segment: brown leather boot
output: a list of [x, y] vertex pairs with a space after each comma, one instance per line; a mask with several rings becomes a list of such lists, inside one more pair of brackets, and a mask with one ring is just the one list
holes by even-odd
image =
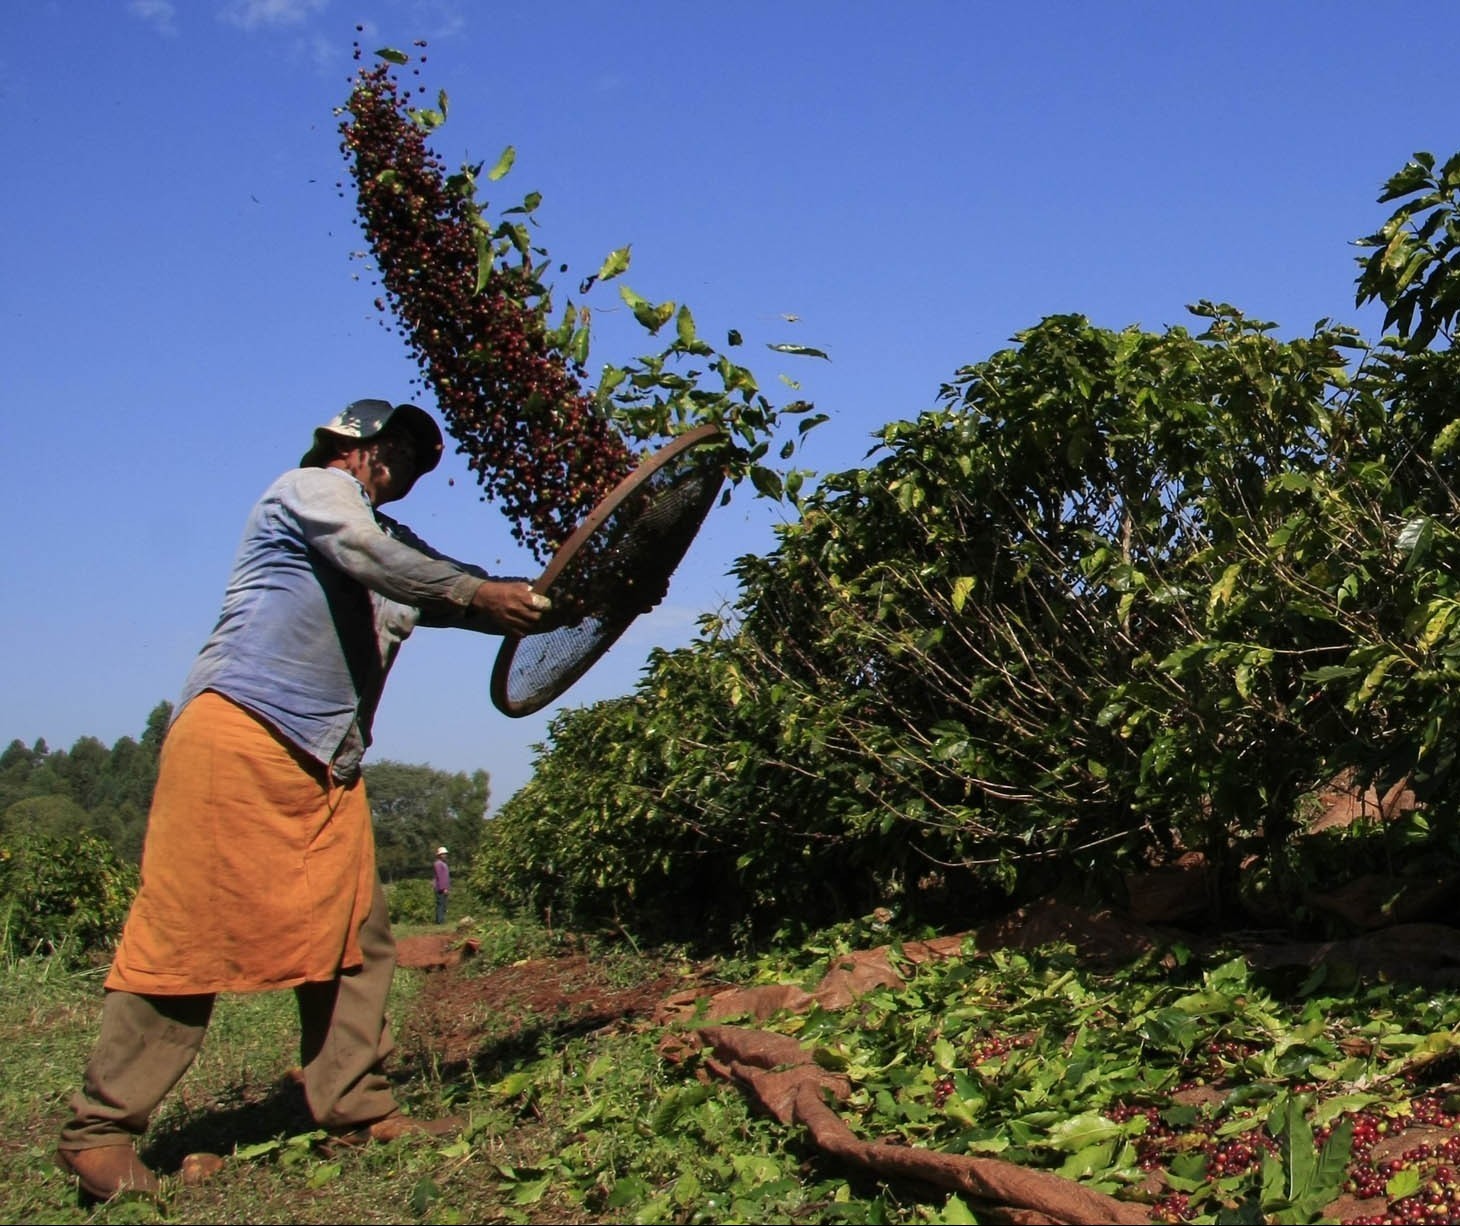
[[126, 1191], [154, 1197], [159, 1193], [157, 1176], [140, 1160], [132, 1144], [122, 1143], [86, 1149], [59, 1149], [56, 1156], [60, 1165], [78, 1179], [81, 1189], [88, 1195], [99, 1200], [109, 1200]]

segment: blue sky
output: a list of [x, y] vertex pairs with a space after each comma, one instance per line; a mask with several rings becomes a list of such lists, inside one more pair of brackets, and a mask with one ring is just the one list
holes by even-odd
[[[3, 272], [0, 282], [0, 418], [4, 431], [0, 741], [139, 735], [155, 703], [174, 697], [214, 618], [244, 517], [257, 494], [305, 449], [311, 429], [355, 397], [420, 398], [402, 342], [380, 325], [344, 173], [333, 110], [347, 97], [357, 24], [367, 50], [428, 40], [421, 82], [449, 93], [452, 116], [434, 144], [451, 166], [517, 147], [517, 168], [490, 196], [503, 205], [540, 190], [540, 241], [570, 268], [565, 290], [616, 247], [633, 244], [628, 284], [648, 298], [689, 303], [703, 334], [818, 346], [830, 363], [744, 350], [764, 384], [785, 372], [832, 419], [811, 434], [800, 462], [825, 472], [859, 464], [878, 425], [931, 407], [941, 382], [1046, 315], [1076, 310], [1107, 327], [1179, 325], [1196, 299], [1228, 301], [1294, 335], [1331, 316], [1377, 335], [1378, 315], [1354, 309], [1354, 239], [1378, 226], [1380, 185], [1419, 148], [1444, 157], [1460, 148], [1453, 87], [1460, 13], [1448, 3], [1072, 3], [577, 2], [538, 6], [469, 0], [11, 0], [0, 58]], [[492, 773], [495, 804], [526, 780], [552, 710], [517, 721], [498, 715], [487, 694], [496, 641], [422, 630], [405, 649], [381, 709], [372, 756]], [[734, 599], [733, 558], [770, 547], [776, 511], [744, 490], [711, 517], [660, 609], [640, 622], [562, 701], [576, 705], [632, 689], [651, 646], [686, 643], [699, 615]], [[438, 548], [506, 573], [536, 573], [455, 455], [396, 510]], [[594, 360], [632, 357], [645, 349], [609, 308]]]

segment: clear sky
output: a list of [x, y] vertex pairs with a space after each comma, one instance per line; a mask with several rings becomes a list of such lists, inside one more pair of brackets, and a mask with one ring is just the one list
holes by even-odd
[[[741, 350], [765, 384], [786, 372], [831, 420], [811, 434], [800, 462], [825, 472], [859, 464], [878, 425], [932, 406], [940, 383], [1049, 313], [1082, 312], [1104, 327], [1178, 325], [1198, 298], [1228, 301], [1294, 335], [1331, 316], [1376, 335], [1378, 315], [1354, 309], [1355, 239], [1381, 222], [1380, 185], [1419, 148], [1444, 158], [1460, 147], [1454, 87], [1460, 12], [1451, 2], [949, 2], [562, 0], [546, 6], [482, 0], [8, 0], [1, 56], [0, 407], [5, 480], [0, 486], [0, 742], [139, 736], [155, 703], [173, 697], [213, 621], [245, 514], [260, 491], [304, 451], [312, 428], [355, 397], [420, 398], [403, 344], [380, 324], [343, 171], [334, 110], [347, 98], [357, 23], [367, 50], [428, 40], [421, 81], [450, 95], [451, 118], [434, 143], [451, 167], [517, 147], [517, 169], [489, 195], [502, 205], [541, 191], [539, 240], [570, 267], [565, 290], [625, 243], [635, 255], [625, 282], [649, 299], [688, 302], [704, 335], [818, 346], [830, 363]], [[421, 630], [404, 651], [382, 705], [373, 756], [491, 773], [496, 804], [526, 780], [552, 710], [516, 721], [497, 714], [487, 695], [496, 642], [461, 633]], [[562, 701], [577, 705], [633, 689], [650, 646], [688, 642], [698, 617], [734, 598], [733, 558], [770, 547], [775, 511], [745, 490], [712, 516], [659, 610], [641, 621]], [[439, 549], [507, 573], [536, 573], [456, 456], [394, 510]], [[634, 357], [647, 346], [617, 347], [612, 311], [594, 360]]]

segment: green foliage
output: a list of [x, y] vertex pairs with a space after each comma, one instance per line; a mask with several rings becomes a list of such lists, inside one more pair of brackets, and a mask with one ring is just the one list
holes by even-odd
[[[433, 882], [427, 878], [412, 877], [397, 880], [385, 886], [391, 921], [396, 924], [435, 925], [435, 894]], [[456, 925], [469, 920], [476, 923], [483, 910], [482, 901], [470, 887], [453, 881], [449, 899], [447, 924]]]
[[914, 850], [901, 832], [860, 829], [837, 794], [839, 779], [812, 773], [829, 754], [806, 767], [795, 751], [817, 752], [813, 743], [797, 743], [795, 715], [781, 728], [762, 702], [730, 697], [739, 675], [720, 653], [708, 651], [655, 653], [639, 694], [555, 716], [549, 732], [564, 751], [539, 759], [533, 778], [490, 821], [470, 877], [475, 889], [497, 904], [580, 924], [629, 922], [642, 935], [694, 942], [763, 942], [786, 922], [804, 928], [826, 918], [869, 912], [892, 888]]
[[[16, 739], [0, 755], [0, 840], [30, 835], [76, 838], [87, 834], [106, 841], [124, 861], [139, 863], [162, 742], [172, 715], [172, 704], [161, 702], [150, 712], [141, 740], [123, 737], [109, 749], [94, 737], [83, 736], [67, 751], [50, 749], [42, 739], [29, 747]], [[454, 865], [468, 866], [481, 831], [491, 792], [487, 772], [444, 772], [428, 766], [384, 760], [365, 766], [365, 777], [376, 827], [377, 855], [383, 879], [428, 872], [437, 845], [451, 847]]]
[[0, 844], [0, 905], [4, 918], [0, 951], [11, 958], [39, 951], [79, 955], [110, 946], [119, 934], [139, 880], [135, 868], [120, 861], [109, 844], [90, 834], [73, 837], [38, 835], [7, 836]]
[[490, 780], [485, 771], [447, 773], [429, 766], [384, 760], [364, 766], [364, 775], [375, 827], [377, 863], [383, 880], [390, 881], [400, 876], [429, 872], [437, 845], [448, 846], [453, 866], [468, 866], [481, 835], [490, 794]]
[[648, 1044], [621, 1045], [615, 1050], [576, 1040], [497, 1081], [489, 1090], [521, 1112], [538, 1114], [562, 1132], [562, 1144], [553, 1152], [503, 1169], [504, 1192], [513, 1204], [528, 1208], [549, 1194], [596, 1221], [664, 1222], [690, 1220], [710, 1222], [885, 1221], [886, 1204], [874, 1188], [865, 1196], [852, 1194], [838, 1172], [809, 1170], [768, 1121], [753, 1118], [741, 1097], [681, 1077], [666, 1069]]
[[[95, 737], [83, 736], [68, 750], [52, 750], [40, 739], [31, 747], [16, 739], [0, 753], [0, 848], [26, 848], [30, 859], [41, 846], [61, 847], [64, 865], [58, 879], [67, 880], [77, 857], [86, 862], [99, 843], [120, 862], [134, 866], [139, 862], [161, 746], [172, 714], [171, 703], [162, 702], [151, 710], [141, 739], [122, 737], [109, 749]], [[486, 771], [448, 773], [428, 766], [382, 760], [364, 768], [375, 826], [379, 867], [384, 880], [429, 873], [437, 845], [450, 846], [453, 864], [465, 871], [482, 832], [491, 787]], [[77, 883], [78, 938], [88, 944], [104, 943], [116, 935], [125, 912], [98, 911], [90, 893], [100, 889], [104, 871], [95, 883]], [[67, 928], [53, 913], [59, 902], [44, 902], [41, 914], [29, 916], [24, 923], [12, 915], [11, 946], [22, 950], [59, 940]], [[434, 919], [434, 897], [427, 882], [428, 905], [423, 909], [411, 904], [401, 913], [428, 922]], [[454, 915], [467, 914], [466, 897], [453, 900]]]
[[1284, 1093], [1269, 1114], [1268, 1131], [1281, 1142], [1278, 1155], [1265, 1158], [1262, 1170], [1261, 1206], [1265, 1221], [1306, 1223], [1320, 1219], [1326, 1207], [1335, 1201], [1342, 1189], [1352, 1151], [1354, 1120], [1346, 1119], [1316, 1147], [1313, 1129], [1305, 1115], [1305, 1105], [1299, 1097]]
[[[1234, 951], [1161, 950], [1131, 965], [1095, 969], [1062, 945], [1022, 952], [969, 945], [958, 956], [915, 964], [893, 957], [904, 984], [873, 990], [856, 1009], [780, 1015], [764, 1024], [811, 1047], [819, 1063], [849, 1077], [852, 1095], [837, 1110], [858, 1138], [998, 1158], [1065, 1176], [1152, 1210], [1152, 1221], [1309, 1223], [1317, 1220], [1351, 1180], [1385, 1220], [1414, 1220], [1447, 1191], [1451, 1095], [1460, 1011], [1449, 994], [1393, 981], [1336, 988], [1340, 970], [1255, 973]], [[164, 1208], [78, 1208], [72, 1186], [50, 1166], [57, 1104], [72, 1090], [93, 1038], [100, 1001], [93, 975], [58, 975], [54, 959], [0, 962], [0, 1100], [10, 1112], [12, 1144], [0, 1157], [1, 1206], [17, 1221], [297, 1221], [302, 1196], [318, 1221], [505, 1221], [898, 1223], [981, 1220], [984, 1206], [971, 1198], [875, 1177], [849, 1178], [846, 1165], [819, 1156], [800, 1130], [781, 1126], [693, 1058], [675, 1064], [661, 1057], [662, 1029], [640, 1025], [582, 1029], [524, 1004], [481, 1017], [483, 1046], [466, 1061], [446, 1060], [434, 1024], [462, 1033], [431, 993], [443, 987], [460, 1008], [465, 981], [400, 973], [391, 997], [409, 1077], [398, 1088], [413, 1113], [458, 1112], [467, 1122], [460, 1135], [323, 1153], [319, 1133], [276, 1085], [294, 1057], [297, 1022], [288, 992], [220, 998], [206, 1054], [189, 1076], [190, 1093], [170, 1096], [142, 1148], [166, 1176]], [[725, 982], [808, 982], [858, 933], [817, 934], [808, 947], [696, 967], [707, 993]], [[570, 952], [561, 972], [578, 976], [583, 947], [560, 931], [492, 916], [474, 970]], [[209, 1183], [186, 1187], [175, 1177], [178, 1157], [202, 1142], [228, 1161]], [[672, 982], [685, 968], [677, 953], [636, 953], [637, 984]], [[594, 961], [612, 955], [591, 943]]]
[[1360, 258], [1357, 300], [1359, 304], [1378, 299], [1387, 307], [1384, 327], [1394, 325], [1412, 350], [1422, 350], [1440, 336], [1450, 341], [1453, 322], [1460, 309], [1460, 207], [1460, 153], [1451, 156], [1438, 170], [1432, 153], [1418, 151], [1407, 165], [1388, 181], [1379, 202], [1404, 201], [1377, 232], [1357, 241], [1359, 246], [1372, 249], [1372, 254]]
[[42, 739], [29, 748], [15, 739], [0, 756], [0, 837], [36, 834], [73, 837], [86, 831], [110, 842], [122, 857], [134, 863], [139, 861], [148, 808], [155, 782], [162, 739], [172, 713], [172, 704], [163, 701], [151, 710], [140, 742], [124, 736], [109, 749], [95, 737], [81, 736], [69, 750], [52, 751]]
[[141, 743], [125, 736], [109, 749], [95, 737], [83, 736], [68, 750], [51, 750], [42, 739], [29, 748], [16, 739], [0, 755], [0, 916], [0, 950], [9, 958], [39, 950], [79, 957], [107, 948], [118, 935], [135, 890], [146, 813], [156, 778], [157, 758], [172, 706], [164, 702], [152, 709]]
[[[1221, 872], [1219, 896], [1234, 902], [1237, 866], [1250, 856], [1278, 857], [1296, 830], [1303, 796], [1344, 771], [1362, 781], [1412, 778], [1444, 832], [1457, 820], [1449, 786], [1460, 729], [1460, 538], [1457, 521], [1460, 358], [1407, 345], [1365, 346], [1353, 329], [1327, 321], [1289, 341], [1227, 304], [1194, 305], [1201, 331], [1102, 330], [1077, 314], [1049, 317], [942, 387], [937, 408], [882, 428], [871, 464], [822, 479], [769, 556], [740, 559], [741, 598], [688, 649], [656, 655], [634, 695], [557, 717], [531, 783], [501, 810], [484, 848], [479, 887], [512, 904], [742, 937], [892, 907], [912, 918], [954, 903], [971, 919], [1001, 900], [1066, 887], [1118, 898], [1124, 871], [1188, 848], [1203, 851]], [[1422, 205], [1446, 219], [1428, 232], [1449, 235], [1458, 211], [1450, 194]], [[1431, 275], [1430, 321], [1443, 328], [1448, 280]]]
[[53, 794], [30, 797], [16, 802], [5, 811], [0, 833], [7, 837], [15, 837], [31, 831], [55, 837], [77, 837], [94, 829], [96, 824], [88, 811], [68, 796]]
[[386, 888], [390, 919], [393, 924], [432, 924], [435, 918], [435, 892], [431, 882], [420, 878], [409, 878], [391, 883]]

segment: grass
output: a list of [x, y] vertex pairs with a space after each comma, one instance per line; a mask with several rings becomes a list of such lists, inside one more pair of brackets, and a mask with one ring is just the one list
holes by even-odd
[[[0, 1105], [11, 1124], [0, 1154], [0, 1214], [8, 1221], [87, 1222], [155, 1221], [196, 1222], [397, 1222], [414, 1218], [401, 1177], [439, 1166], [433, 1149], [405, 1141], [327, 1161], [311, 1142], [311, 1127], [284, 1075], [297, 1061], [297, 1023], [292, 992], [219, 997], [205, 1046], [194, 1066], [161, 1107], [139, 1148], [161, 1170], [176, 1170], [186, 1153], [254, 1154], [228, 1163], [214, 1181], [188, 1189], [175, 1178], [165, 1180], [165, 1204], [158, 1208], [137, 1202], [92, 1207], [80, 1204], [72, 1184], [53, 1164], [55, 1135], [90, 1052], [100, 1020], [103, 970], [65, 971], [60, 960], [21, 957], [0, 965], [0, 1038], [6, 1057], [0, 1064]], [[417, 1082], [405, 1088], [405, 1102], [417, 1110], [434, 1111], [441, 1087]], [[401, 973], [392, 992], [392, 1014], [408, 1013], [420, 977]]]
[[[99, 1026], [104, 969], [65, 969], [65, 960], [30, 956], [0, 962], [0, 1103], [11, 1125], [0, 1151], [0, 1219], [19, 1222], [229, 1222], [250, 1223], [536, 1222], [592, 1220], [578, 1195], [560, 1197], [547, 1171], [564, 1170], [562, 1153], [587, 1122], [583, 1103], [592, 1102], [591, 1115], [621, 1125], [655, 1094], [664, 1075], [650, 1035], [576, 1036], [554, 1051], [549, 1017], [524, 1060], [558, 1059], [561, 1099], [524, 1106], [481, 1082], [473, 1068], [444, 1070], [423, 1041], [398, 1051], [392, 1070], [403, 1106], [417, 1114], [461, 1113], [468, 1121], [462, 1135], [443, 1141], [417, 1137], [327, 1155], [285, 1076], [297, 1059], [297, 1024], [291, 992], [219, 997], [204, 1049], [188, 1074], [163, 1104], [138, 1149], [160, 1172], [177, 1172], [185, 1154], [211, 1151], [229, 1158], [218, 1175], [200, 1186], [186, 1187], [176, 1174], [165, 1174], [160, 1205], [137, 1200], [85, 1205], [53, 1160], [55, 1139]], [[530, 958], [591, 951], [623, 981], [679, 963], [679, 956], [607, 950], [572, 936], [489, 916], [472, 932], [484, 942], [476, 973]], [[389, 1006], [397, 1034], [408, 1031], [425, 976], [399, 972]], [[639, 1146], [631, 1125], [625, 1133], [600, 1133], [581, 1159], [611, 1168]], [[495, 1062], [487, 1071], [494, 1077], [513, 1066]], [[597, 1199], [607, 1205], [614, 1192], [610, 1184]], [[731, 1112], [745, 1110], [731, 1094]], [[417, 930], [402, 924], [398, 937]]]
[[[842, 1178], [787, 1146], [782, 1128], [753, 1114], [738, 1091], [700, 1084], [662, 1059], [651, 1027], [601, 1027], [585, 1034], [553, 1017], [523, 1019], [527, 1041], [489, 1046], [475, 1062], [444, 1065], [422, 1035], [402, 1044], [392, 1068], [403, 1105], [415, 1114], [459, 1113], [468, 1121], [460, 1136], [443, 1140], [415, 1138], [328, 1154], [283, 1078], [296, 1059], [297, 1031], [291, 992], [219, 997], [206, 1043], [195, 1065], [164, 1103], [138, 1149], [163, 1174], [163, 1200], [86, 1205], [53, 1161], [55, 1135], [88, 1056], [99, 1023], [103, 970], [65, 970], [63, 960], [34, 957], [0, 962], [0, 1103], [12, 1124], [0, 1152], [0, 1218], [15, 1222], [382, 1223], [807, 1220], [860, 1222], [903, 1218], [880, 1189], [855, 1198]], [[534, 959], [587, 954], [611, 986], [685, 969], [681, 950], [651, 951], [489, 916], [473, 928], [483, 945], [469, 975]], [[398, 1037], [416, 1033], [429, 977], [401, 971], [392, 990], [391, 1012]], [[186, 1153], [213, 1152], [228, 1158], [219, 1174], [199, 1186], [185, 1186], [177, 1174]], [[746, 965], [733, 973], [742, 980], [756, 973]]]
[[[409, 971], [397, 974], [390, 1008], [401, 1045], [392, 1069], [403, 1105], [414, 1113], [463, 1115], [464, 1131], [443, 1141], [417, 1137], [328, 1154], [285, 1075], [297, 1056], [292, 993], [220, 998], [204, 1051], [142, 1139], [142, 1154], [165, 1174], [163, 1201], [84, 1205], [52, 1160], [55, 1133], [88, 1054], [100, 1015], [100, 970], [67, 971], [63, 959], [19, 958], [0, 963], [0, 1103], [12, 1124], [0, 1149], [0, 1213], [11, 1222], [455, 1223], [664, 1222], [930, 1223], [975, 1220], [957, 1196], [859, 1176], [819, 1156], [800, 1133], [753, 1111], [739, 1090], [660, 1054], [660, 1031], [646, 1023], [583, 1027], [561, 1013], [520, 1016], [513, 1036], [505, 1016], [472, 1021], [475, 1049], [448, 1055], [442, 1002], [451, 980]], [[1313, 1221], [1344, 1179], [1370, 1178], [1367, 1150], [1304, 1176], [1304, 1200], [1292, 1192], [1295, 1158], [1278, 1155], [1282, 1120], [1400, 1132], [1430, 1108], [1460, 1114], [1460, 1086], [1450, 1079], [1460, 1058], [1460, 1006], [1451, 992], [1311, 975], [1264, 977], [1233, 955], [1095, 973], [1058, 947], [1023, 955], [997, 949], [906, 969], [906, 987], [869, 992], [855, 1009], [775, 1018], [768, 1024], [812, 1046], [823, 1065], [848, 1070], [855, 1088], [841, 1113], [857, 1135], [1065, 1171], [1125, 1199], [1154, 1198], [1142, 1185], [1156, 1164], [1197, 1220]], [[463, 977], [552, 972], [525, 962], [557, 958], [572, 977], [583, 974], [583, 954], [601, 971], [597, 983], [652, 982], [686, 968], [681, 950], [646, 950], [490, 917], [478, 922], [482, 952]], [[773, 956], [697, 968], [703, 981], [815, 983], [835, 953], [878, 942], [848, 929]], [[1386, 1168], [1391, 1203], [1439, 1186], [1428, 1156], [1398, 1175]], [[226, 1157], [221, 1173], [195, 1187], [172, 1174], [195, 1151]], [[1299, 1158], [1322, 1138], [1291, 1122]], [[1180, 1099], [1189, 1087], [1224, 1087], [1216, 1098]], [[1406, 1080], [1416, 1068], [1444, 1073], [1440, 1080]], [[1233, 1147], [1251, 1142], [1252, 1154], [1237, 1163]]]

